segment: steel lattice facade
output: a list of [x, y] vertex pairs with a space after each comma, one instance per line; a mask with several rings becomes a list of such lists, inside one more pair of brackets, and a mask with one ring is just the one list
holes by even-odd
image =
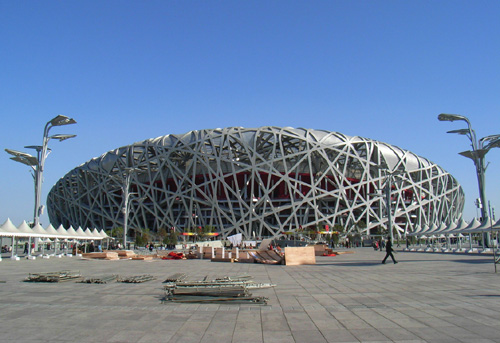
[[[106, 229], [123, 226], [123, 186], [126, 172], [135, 167], [141, 168], [131, 173], [128, 228], [171, 229], [181, 232], [187, 228], [211, 226], [225, 237], [240, 232], [246, 237], [278, 237], [287, 231], [331, 228], [339, 224], [348, 232], [358, 230], [362, 221], [362, 234], [368, 234], [387, 225], [387, 204], [390, 202], [396, 236], [413, 231], [416, 226], [448, 223], [461, 217], [464, 204], [464, 193], [458, 182], [439, 166], [410, 152], [388, 144], [360, 137], [350, 137], [339, 133], [320, 130], [272, 127], [250, 128], [230, 127], [232, 128], [192, 131], [182, 135], [169, 135], [143, 141], [108, 152], [72, 170], [57, 182], [50, 192], [47, 201], [49, 215], [52, 225], [91, 227]], [[388, 179], [388, 173], [392, 174], [391, 201], [379, 195]]]

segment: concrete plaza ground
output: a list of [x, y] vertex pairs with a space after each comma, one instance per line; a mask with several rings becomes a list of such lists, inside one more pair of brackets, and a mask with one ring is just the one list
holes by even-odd
[[[285, 266], [210, 262], [206, 260], [156, 261], [91, 261], [70, 257], [14, 261], [4, 258], [0, 267], [0, 300], [0, 342], [250, 342], [309, 342], [500, 342], [500, 274], [495, 274], [491, 255], [476, 255], [412, 252], [399, 252], [396, 257], [400, 263], [394, 265], [390, 260], [384, 266], [380, 263], [385, 253], [368, 248], [357, 248], [354, 253], [331, 257], [317, 257], [317, 265]], [[276, 288], [255, 290], [252, 294], [269, 297], [269, 305], [235, 304], [163, 304], [160, 300], [164, 294], [162, 280], [175, 273], [186, 273], [191, 280], [224, 276], [252, 275], [256, 282], [277, 284]], [[86, 276], [109, 274], [130, 275], [153, 274], [158, 280], [137, 284], [114, 283], [102, 284], [85, 284], [70, 282], [51, 284], [22, 282], [30, 273], [75, 270]]]

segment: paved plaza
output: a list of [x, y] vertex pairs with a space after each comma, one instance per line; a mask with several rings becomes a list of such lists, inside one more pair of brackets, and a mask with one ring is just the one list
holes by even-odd
[[[317, 257], [317, 265], [292, 266], [211, 262], [207, 260], [109, 261], [84, 260], [73, 257], [12, 261], [5, 257], [0, 264], [0, 291], [1, 301], [0, 324], [0, 342], [221, 342], [275, 343], [283, 342], [500, 342], [500, 274], [495, 274], [491, 256], [416, 252], [400, 252], [395, 255], [399, 262], [395, 266], [390, 259], [384, 266], [380, 262], [386, 253], [367, 248], [357, 248], [354, 253], [330, 257]], [[277, 284], [276, 288], [252, 290], [252, 294], [269, 298], [268, 305], [246, 304], [174, 304], [160, 302], [164, 294], [162, 281], [174, 273], [187, 273], [189, 280], [227, 276], [251, 275], [256, 282]], [[54, 283], [32, 283], [22, 282], [30, 273], [75, 270], [87, 277], [108, 274], [131, 275], [152, 274], [157, 280], [136, 284], [121, 283], [85, 284], [72, 282]]]

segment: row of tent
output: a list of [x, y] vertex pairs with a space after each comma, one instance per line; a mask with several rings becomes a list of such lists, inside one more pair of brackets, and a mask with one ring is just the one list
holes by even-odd
[[56, 230], [50, 223], [45, 229], [39, 224], [31, 228], [25, 221], [17, 227], [13, 224], [11, 220], [7, 219], [0, 227], [0, 237], [4, 236], [16, 238], [18, 237], [41, 238], [73, 239], [80, 240], [101, 240], [111, 238], [102, 230], [100, 231], [96, 229], [91, 230], [88, 228], [84, 230], [80, 227], [76, 230], [71, 226], [69, 229], [65, 229], [61, 224]]
[[[80, 227], [76, 230], [71, 226], [68, 230], [61, 225], [56, 229], [50, 224], [45, 229], [39, 224], [31, 228], [25, 221], [17, 227], [8, 219], [0, 227], [0, 236], [18, 237], [70, 239], [99, 240], [110, 238], [103, 230], [100, 231], [96, 229], [91, 230], [88, 228], [84, 230]], [[439, 226], [435, 224], [429, 227], [428, 225], [416, 227], [415, 231], [406, 234], [409, 236], [416, 236], [422, 238], [439, 235], [445, 235], [452, 236], [462, 234], [489, 232], [491, 230], [500, 230], [500, 220], [494, 222], [489, 216], [486, 221], [480, 222], [475, 218], [469, 223], [462, 219], [447, 225], [443, 223]]]
[[423, 227], [417, 226], [414, 232], [407, 233], [407, 236], [415, 236], [423, 238], [427, 238], [433, 236], [445, 235], [451, 237], [462, 234], [480, 233], [489, 232], [492, 230], [500, 230], [500, 220], [494, 222], [489, 216], [485, 221], [481, 222], [475, 218], [469, 223], [462, 219], [459, 221], [453, 222], [450, 224], [443, 224], [439, 225], [434, 224], [431, 226], [426, 225]]

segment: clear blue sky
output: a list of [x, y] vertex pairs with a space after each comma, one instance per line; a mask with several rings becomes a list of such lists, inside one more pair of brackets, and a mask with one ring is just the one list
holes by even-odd
[[[148, 138], [198, 129], [235, 126], [254, 127], [269, 125], [322, 129], [375, 139], [407, 149], [440, 165], [458, 179], [466, 193], [465, 220], [477, 216], [473, 201], [479, 195], [473, 162], [457, 154], [470, 148], [467, 137], [447, 134], [447, 130], [463, 128], [465, 123], [437, 122], [438, 113], [456, 113], [468, 116], [479, 137], [500, 133], [500, 1], [494, 1], [231, 1], [22, 1], [0, 0], [0, 110], [2, 121], [0, 172], [0, 223], [9, 217], [16, 225], [33, 219], [33, 184], [28, 167], [10, 160], [4, 148], [23, 150], [24, 145], [40, 145], [44, 124], [59, 113], [75, 118], [79, 124], [52, 130], [52, 133], [77, 133], [77, 138], [63, 142], [51, 141], [52, 154], [47, 158], [43, 196], [43, 204], [49, 190], [59, 178], [78, 165], [115, 148]], [[487, 195], [500, 218], [500, 149], [494, 149], [486, 156], [490, 164], [486, 173]], [[44, 214], [41, 224], [48, 225], [48, 217]]]

